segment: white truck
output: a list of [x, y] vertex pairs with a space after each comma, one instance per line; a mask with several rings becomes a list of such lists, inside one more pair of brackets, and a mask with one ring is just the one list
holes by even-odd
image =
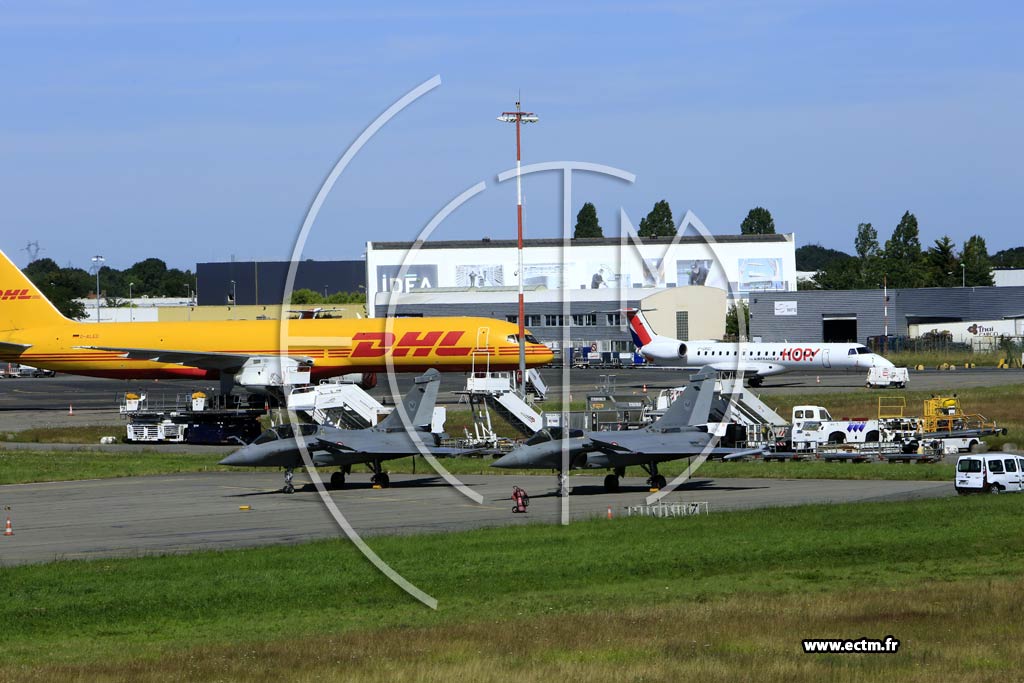
[[834, 420], [825, 407], [805, 405], [793, 407], [791, 438], [793, 451], [806, 451], [815, 450], [819, 445], [832, 444], [859, 443], [878, 442], [880, 437], [879, 421], [875, 419], [858, 419]]
[[865, 386], [868, 388], [882, 388], [889, 387], [906, 388], [909, 378], [909, 370], [905, 367], [879, 367], [873, 366], [868, 371]]

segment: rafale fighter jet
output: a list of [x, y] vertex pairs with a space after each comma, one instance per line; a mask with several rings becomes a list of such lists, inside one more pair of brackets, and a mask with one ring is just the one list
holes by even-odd
[[620, 431], [593, 431], [571, 430], [566, 439], [558, 428], [543, 429], [521, 446], [495, 461], [491, 466], [500, 468], [559, 469], [559, 493], [564, 496], [566, 479], [562, 466], [563, 444], [568, 441], [569, 469], [586, 469], [607, 468], [613, 471], [605, 477], [604, 485], [607, 492], [616, 492], [628, 466], [641, 466], [649, 475], [648, 486], [659, 490], [667, 484], [665, 477], [658, 473], [658, 463], [683, 458], [697, 456], [693, 470], [708, 456], [741, 456], [757, 454], [759, 450], [708, 447], [712, 439], [706, 428], [714, 394], [716, 372], [711, 368], [705, 368], [690, 378], [690, 383], [660, 419], [641, 429]]
[[374, 473], [371, 482], [384, 488], [389, 487], [389, 477], [382, 467], [382, 461], [420, 454], [420, 443], [433, 455], [453, 455], [471, 452], [458, 449], [438, 447], [438, 435], [429, 432], [440, 383], [440, 372], [431, 369], [416, 379], [414, 386], [404, 397], [402, 404], [414, 433], [407, 432], [398, 407], [377, 425], [361, 430], [347, 430], [325, 425], [306, 424], [298, 425], [298, 432], [287, 424], [267, 430], [252, 443], [227, 456], [220, 464], [229, 466], [286, 467], [284, 493], [293, 493], [292, 477], [294, 468], [303, 466], [299, 442], [304, 443], [314, 464], [319, 467], [341, 466], [341, 470], [331, 475], [331, 488], [341, 489], [353, 464], [369, 464]]

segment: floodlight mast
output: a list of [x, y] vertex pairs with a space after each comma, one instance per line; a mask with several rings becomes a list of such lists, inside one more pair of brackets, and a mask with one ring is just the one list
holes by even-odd
[[524, 399], [526, 394], [525, 332], [524, 296], [523, 221], [521, 179], [521, 124], [538, 122], [539, 118], [533, 112], [523, 112], [517, 99], [515, 112], [504, 112], [498, 117], [499, 121], [516, 124], [516, 177], [517, 205], [518, 297], [518, 329], [519, 351], [519, 393]]

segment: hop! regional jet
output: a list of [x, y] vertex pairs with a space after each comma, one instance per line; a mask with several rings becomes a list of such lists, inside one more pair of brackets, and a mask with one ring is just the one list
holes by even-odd
[[[180, 378], [219, 379], [226, 390], [235, 383], [258, 391], [276, 383], [262, 380], [290, 369], [311, 381], [361, 371], [372, 384], [372, 373], [387, 370], [390, 362], [398, 372], [422, 372], [432, 367], [444, 371], [466, 371], [490, 356], [490, 370], [518, 368], [518, 325], [484, 318], [454, 317], [226, 321], [99, 323], [80, 323], [63, 317], [22, 272], [0, 250], [0, 361], [25, 363], [40, 368], [73, 374], [122, 379], [167, 379]], [[538, 367], [552, 361], [552, 350], [526, 334], [526, 366]]]
[[812, 370], [820, 373], [835, 370], [868, 369], [872, 367], [894, 367], [893, 363], [859, 343], [735, 343], [715, 341], [685, 341], [657, 335], [639, 309], [627, 310], [627, 319], [632, 339], [640, 354], [650, 361], [676, 363], [681, 367], [694, 368], [710, 366], [716, 370], [740, 373], [746, 376], [751, 386], [761, 386], [764, 378], [793, 370]]

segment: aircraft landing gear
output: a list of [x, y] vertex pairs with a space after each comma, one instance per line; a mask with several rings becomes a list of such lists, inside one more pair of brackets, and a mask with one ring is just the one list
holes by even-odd
[[620, 489], [620, 478], [625, 476], [625, 468], [615, 468], [612, 473], [607, 475], [604, 480], [604, 487], [606, 492], [611, 493], [617, 493]]
[[330, 480], [331, 488], [335, 490], [339, 490], [344, 488], [345, 484], [346, 477], [346, 473], [342, 470], [332, 474]]
[[381, 461], [375, 461], [370, 463], [370, 465], [374, 473], [370, 480], [372, 484], [383, 489], [389, 488], [390, 484], [388, 473], [383, 471]]
[[293, 483], [293, 468], [286, 468], [285, 470], [284, 479], [285, 483], [282, 491], [286, 494], [293, 494], [295, 490]]
[[656, 462], [653, 462], [648, 465], [641, 467], [650, 475], [647, 481], [648, 486], [653, 489], [661, 490], [667, 485], [667, 481], [665, 477], [659, 474]]
[[749, 378], [748, 383], [750, 387], [758, 387], [762, 386], [764, 380], [763, 377], [755, 375], [755, 376]]

